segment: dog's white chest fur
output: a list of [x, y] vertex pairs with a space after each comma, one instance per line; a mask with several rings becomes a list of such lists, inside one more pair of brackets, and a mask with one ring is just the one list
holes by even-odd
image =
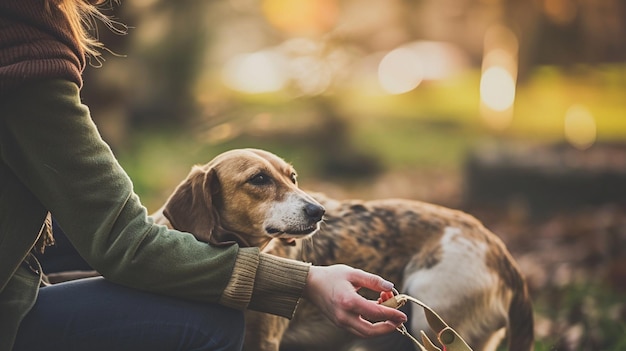
[[[483, 316], [497, 316], [490, 320], [480, 321], [500, 327], [505, 327], [509, 297], [505, 298], [506, 304], [502, 303], [501, 297], [496, 299], [496, 294], [503, 293], [497, 288], [499, 278], [496, 272], [487, 266], [486, 257], [489, 247], [485, 242], [473, 240], [456, 227], [446, 227], [440, 242], [441, 254], [440, 261], [432, 267], [405, 271], [404, 292], [421, 300], [435, 310], [444, 311], [458, 311], [458, 313], [466, 313], [470, 310], [491, 310], [490, 314], [485, 312]], [[429, 328], [423, 313], [413, 313], [411, 324], [411, 330], [418, 335], [420, 330], [427, 331]], [[465, 324], [452, 326], [462, 334], [469, 337], [479, 332], [476, 321], [469, 320]]]

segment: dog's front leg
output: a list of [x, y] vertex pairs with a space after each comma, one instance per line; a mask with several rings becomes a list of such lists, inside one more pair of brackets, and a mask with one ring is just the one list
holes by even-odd
[[282, 337], [288, 326], [289, 320], [282, 317], [254, 311], [246, 311], [245, 317], [246, 321], [245, 337], [243, 351], [278, 351]]

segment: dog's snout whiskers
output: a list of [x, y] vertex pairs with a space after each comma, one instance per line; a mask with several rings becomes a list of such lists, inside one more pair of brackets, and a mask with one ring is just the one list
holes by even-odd
[[307, 262], [316, 262], [318, 258], [317, 252], [314, 239], [315, 235], [307, 237], [303, 241], [302, 249], [300, 252], [300, 260]]

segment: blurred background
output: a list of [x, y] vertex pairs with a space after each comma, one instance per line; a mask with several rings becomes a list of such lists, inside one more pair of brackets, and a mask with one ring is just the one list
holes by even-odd
[[102, 133], [135, 183], [136, 189], [149, 211], [157, 210], [194, 164], [205, 163], [224, 150], [242, 147], [264, 148], [281, 156], [297, 168], [301, 187], [342, 198], [404, 197], [465, 210], [480, 219], [506, 242], [528, 279], [536, 310], [536, 350], [626, 350], [626, 2], [617, 0], [124, 0], [121, 5], [104, 11], [129, 28], [124, 36], [99, 26], [98, 35], [110, 51], [104, 53], [105, 62], [86, 69], [83, 97]]

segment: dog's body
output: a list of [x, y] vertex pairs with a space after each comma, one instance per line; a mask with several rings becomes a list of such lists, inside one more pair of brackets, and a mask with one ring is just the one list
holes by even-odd
[[[319, 265], [345, 264], [377, 274], [395, 283], [402, 292], [421, 300], [430, 306], [476, 350], [494, 350], [503, 335], [502, 330], [507, 330], [510, 351], [533, 350], [533, 321], [531, 304], [525, 283], [516, 265], [501, 240], [468, 214], [429, 204], [410, 200], [336, 201], [319, 194], [311, 196], [297, 188], [293, 168], [273, 154], [258, 150], [247, 149], [226, 152], [203, 167], [195, 167], [188, 178], [180, 185], [161, 210], [154, 214], [156, 221], [194, 234], [200, 240], [217, 244], [235, 240], [241, 245], [259, 246], [266, 252], [285, 257], [303, 260]], [[396, 333], [385, 340], [360, 340], [335, 326], [310, 304], [303, 300], [292, 320], [255, 312], [247, 313], [246, 350], [294, 350], [374, 350], [390, 348], [389, 340], [402, 336]], [[423, 315], [418, 310], [411, 313], [410, 330], [413, 335], [419, 335], [419, 330], [430, 331]], [[318, 227], [317, 221], [323, 216], [321, 228], [311, 237]], [[405, 342], [403, 347], [409, 350], [413, 347]], [[293, 240], [304, 237], [312, 239]]]
[[[531, 306], [524, 282], [510, 255], [501, 241], [474, 218], [461, 212], [421, 202], [397, 199], [366, 201], [336, 201], [314, 193], [314, 197], [327, 209], [320, 231], [314, 235], [310, 246], [290, 248], [277, 243], [267, 248], [266, 252], [298, 258], [320, 265], [342, 263], [377, 274], [396, 283], [401, 292], [420, 299], [432, 308], [476, 350], [494, 350], [503, 335], [496, 331], [510, 326], [511, 350], [529, 350], [532, 343], [533, 327]], [[282, 346], [297, 350], [316, 350], [333, 349], [324, 341], [335, 340], [335, 345], [343, 341], [345, 349], [367, 350], [372, 341], [356, 341], [321, 317], [310, 318], [312, 307], [306, 307], [295, 316], [283, 338]], [[413, 335], [419, 335], [419, 330], [429, 331], [424, 315], [419, 309], [411, 314], [410, 328]], [[385, 345], [371, 348], [383, 350], [390, 348], [385, 339]]]

